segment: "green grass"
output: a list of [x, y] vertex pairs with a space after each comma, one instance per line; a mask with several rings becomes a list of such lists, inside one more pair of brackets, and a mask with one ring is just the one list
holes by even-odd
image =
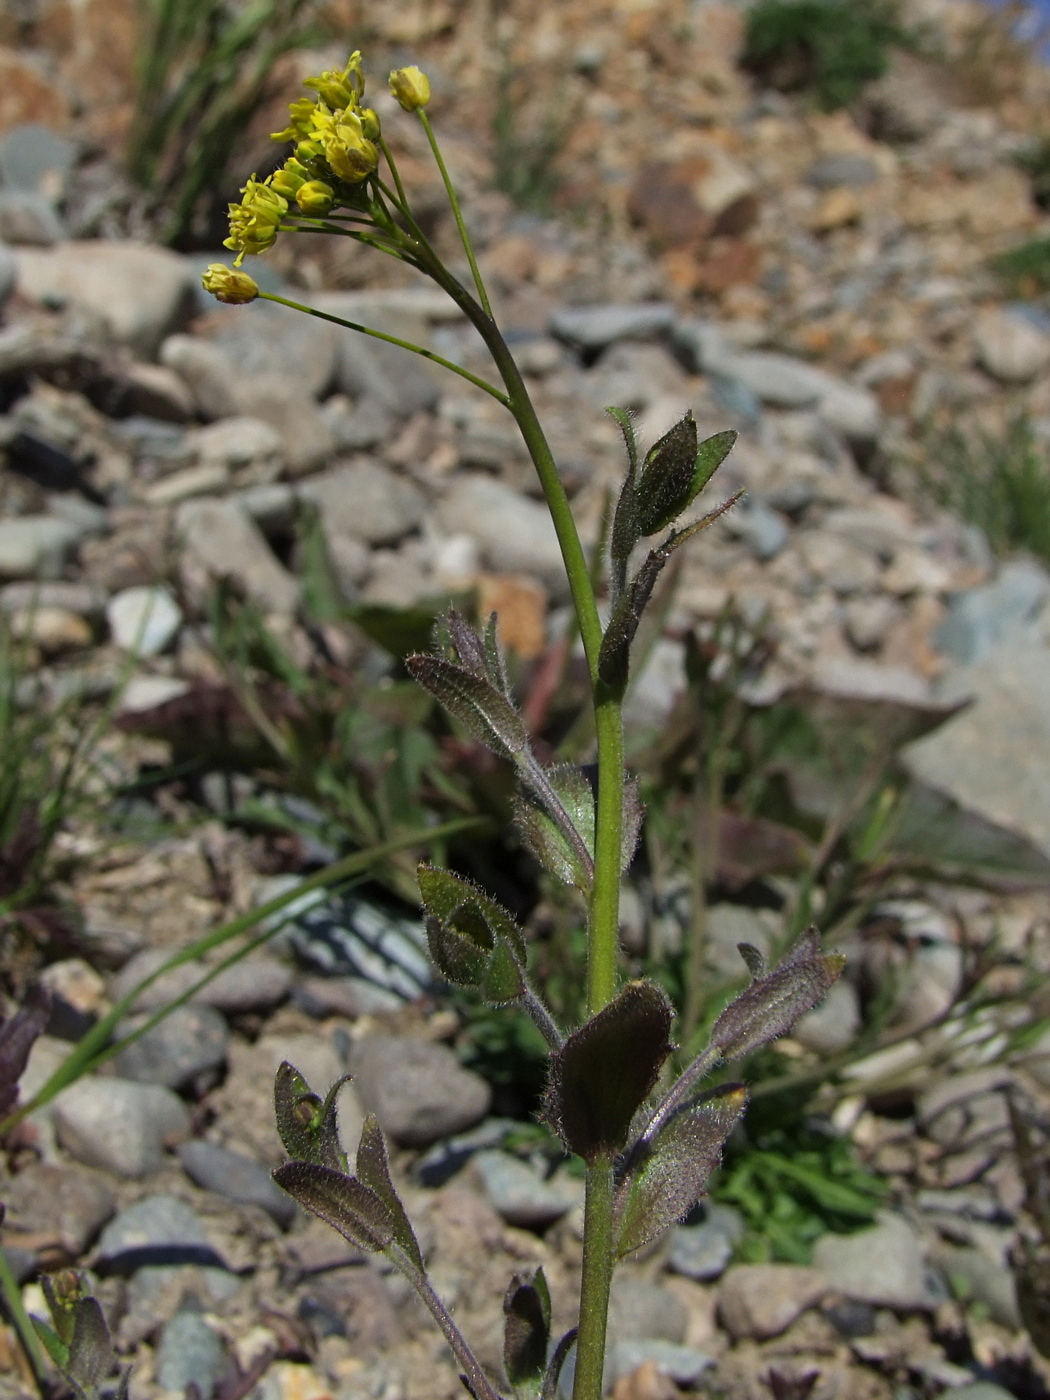
[[[993, 269], [1015, 295], [1031, 297], [1038, 296], [1050, 290], [1050, 238], [1037, 238], [1028, 241], [998, 256], [992, 263]], [[1050, 156], [1046, 172], [1048, 192], [1050, 192]]]
[[[1016, 550], [1027, 550], [1050, 564], [1050, 450], [1037, 436], [1029, 417], [1022, 415], [1014, 418], [1001, 434], [955, 425], [927, 437], [927, 484], [938, 501], [980, 527], [996, 552], [1002, 556]], [[1050, 270], [1050, 241], [1047, 241], [1047, 265]]]
[[882, 76], [888, 68], [891, 47], [905, 38], [896, 20], [896, 7], [881, 0], [760, 0], [749, 12], [741, 65], [766, 84], [781, 91], [809, 91], [826, 111], [847, 106], [858, 97], [866, 84]]

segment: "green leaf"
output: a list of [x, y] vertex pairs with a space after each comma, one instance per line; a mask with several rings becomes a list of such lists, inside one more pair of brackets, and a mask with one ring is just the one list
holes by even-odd
[[30, 1322], [52, 1361], [60, 1371], [64, 1371], [68, 1363], [69, 1355], [69, 1347], [49, 1325], [35, 1315], [30, 1314]]
[[504, 1323], [504, 1365], [508, 1381], [518, 1395], [537, 1396], [542, 1388], [546, 1367], [551, 1318], [551, 1302], [548, 1288], [542, 1268], [538, 1268], [533, 1275], [517, 1275], [513, 1278], [503, 1301]]
[[473, 882], [446, 869], [422, 863], [417, 870], [421, 899], [427, 913], [435, 917], [485, 951], [491, 951], [499, 937], [507, 940], [522, 960], [527, 955], [524, 935], [511, 914]]
[[654, 1086], [662, 1064], [672, 1048], [668, 1038], [674, 1011], [664, 992], [653, 982], [639, 981], [628, 984], [612, 1002], [570, 1036], [563, 1047], [551, 1056], [549, 1082], [541, 1117], [556, 1130], [568, 1149], [590, 1162], [602, 1154], [617, 1153], [624, 1147], [633, 1117]]
[[275, 1078], [275, 1112], [278, 1131], [287, 1152], [294, 1159], [322, 1164], [337, 1170], [345, 1168], [346, 1159], [339, 1141], [336, 1104], [339, 1092], [350, 1076], [343, 1076], [330, 1087], [324, 1100], [312, 1092], [305, 1080], [289, 1062], [282, 1062]]
[[273, 1179], [304, 1208], [330, 1225], [354, 1246], [372, 1252], [383, 1252], [397, 1237], [397, 1225], [387, 1205], [375, 1191], [356, 1178], [313, 1162], [293, 1161], [274, 1169]]
[[98, 1301], [93, 1297], [87, 1296], [78, 1300], [74, 1309], [74, 1326], [66, 1370], [69, 1377], [87, 1395], [93, 1395], [99, 1386], [112, 1372], [116, 1359], [108, 1327]]
[[692, 501], [710, 480], [714, 473], [728, 455], [737, 441], [738, 435], [735, 430], [727, 430], [715, 434], [700, 443], [696, 455], [693, 475], [690, 487]]
[[382, 1131], [374, 1115], [369, 1114], [364, 1121], [356, 1157], [357, 1178], [380, 1199], [387, 1209], [393, 1222], [393, 1239], [420, 1271], [425, 1272], [423, 1260], [414, 1231], [391, 1179], [387, 1154]]
[[697, 429], [690, 410], [647, 453], [639, 478], [637, 492], [637, 514], [639, 531], [642, 536], [649, 536], [667, 527], [688, 507], [692, 500], [691, 487], [697, 453]]
[[[514, 815], [526, 845], [539, 862], [558, 879], [587, 893], [592, 883], [591, 875], [570, 841], [532, 793], [520, 793], [514, 801]], [[594, 861], [595, 797], [591, 781], [584, 769], [574, 766], [562, 766], [543, 770], [544, 774]]]
[[737, 1058], [788, 1032], [797, 1019], [815, 1006], [821, 1000], [842, 971], [845, 961], [840, 955], [822, 955], [817, 931], [810, 929], [781, 961], [773, 972], [756, 980], [720, 1014], [711, 1032], [711, 1042], [727, 1060]]
[[876, 1202], [871, 1194], [856, 1189], [800, 1162], [791, 1160], [780, 1154], [766, 1151], [761, 1155], [770, 1161], [781, 1175], [794, 1181], [805, 1189], [817, 1205], [823, 1209], [867, 1220], [871, 1219]]
[[526, 989], [523, 968], [508, 943], [501, 939], [497, 944], [489, 959], [479, 986], [480, 993], [492, 1004], [500, 1005], [516, 1000], [522, 996]]
[[480, 741], [497, 753], [514, 760], [529, 751], [528, 734], [523, 721], [510, 701], [496, 689], [488, 679], [443, 658], [429, 655], [414, 655], [406, 658], [405, 664], [411, 675]]
[[723, 1144], [744, 1110], [748, 1093], [739, 1085], [722, 1086], [710, 1096], [688, 1106], [671, 1119], [638, 1159], [628, 1164], [628, 1175], [617, 1191], [617, 1214], [619, 1221], [617, 1256], [622, 1257], [646, 1245], [688, 1214], [705, 1191], [708, 1179], [720, 1163]]
[[631, 416], [626, 410], [608, 407], [607, 412], [615, 419], [621, 428], [628, 456], [628, 467], [615, 510], [610, 538], [610, 554], [613, 564], [613, 595], [616, 599], [622, 593], [629, 558], [640, 536], [637, 514], [637, 480], [638, 454]]

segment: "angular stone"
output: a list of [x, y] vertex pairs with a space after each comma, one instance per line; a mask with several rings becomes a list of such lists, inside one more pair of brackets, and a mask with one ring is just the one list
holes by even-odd
[[448, 533], [464, 533], [475, 540], [487, 566], [497, 572], [523, 573], [538, 577], [558, 598], [565, 597], [566, 587], [564, 569], [554, 527], [546, 508], [501, 482], [482, 476], [467, 476], [455, 482], [438, 507], [439, 522]]
[[684, 1343], [688, 1329], [689, 1317], [685, 1306], [675, 1294], [661, 1284], [621, 1275], [613, 1281], [610, 1308], [610, 1334], [618, 1339], [657, 1339], [679, 1345]]
[[26, 123], [9, 128], [0, 140], [0, 182], [8, 189], [37, 192], [54, 201], [61, 196], [67, 178], [77, 160], [77, 147], [70, 139], [49, 127], [34, 123]]
[[672, 1270], [687, 1277], [706, 1282], [719, 1278], [730, 1264], [735, 1246], [745, 1233], [745, 1223], [740, 1213], [731, 1206], [705, 1201], [705, 1218], [701, 1223], [693, 1225], [679, 1225], [672, 1231], [669, 1263]]
[[299, 488], [300, 497], [318, 507], [326, 535], [332, 537], [351, 536], [373, 546], [395, 543], [420, 525], [426, 513], [426, 499], [416, 486], [379, 463], [366, 458], [360, 458], [347, 465], [336, 468], [311, 479]]
[[230, 501], [193, 501], [183, 504], [178, 513], [178, 528], [187, 549], [197, 562], [214, 578], [232, 578], [264, 612], [282, 614], [294, 612], [300, 595], [299, 583], [276, 558], [259, 529], [237, 505]]
[[145, 657], [160, 655], [173, 642], [182, 624], [182, 611], [165, 588], [140, 586], [123, 590], [111, 598], [105, 610], [113, 642], [123, 650]]
[[199, 1311], [185, 1310], [178, 1312], [164, 1327], [155, 1361], [157, 1381], [164, 1391], [183, 1395], [191, 1385], [200, 1400], [210, 1400], [227, 1364], [226, 1350], [221, 1337], [204, 1319]]
[[12, 636], [32, 642], [46, 655], [53, 655], [85, 648], [91, 645], [93, 638], [92, 629], [83, 617], [64, 609], [51, 607], [39, 607], [8, 613], [8, 621]]
[[73, 305], [100, 316], [118, 342], [149, 356], [187, 313], [194, 297], [191, 275], [180, 257], [162, 247], [125, 241], [85, 240], [62, 243], [47, 249], [22, 249], [17, 253], [19, 290], [30, 300], [47, 303], [61, 296]]
[[749, 1338], [761, 1340], [776, 1336], [785, 1331], [798, 1316], [819, 1301], [827, 1290], [829, 1284], [818, 1270], [792, 1264], [769, 1263], [735, 1265], [722, 1277], [718, 1292], [718, 1311], [722, 1324], [734, 1339]]
[[900, 1216], [884, 1211], [876, 1227], [846, 1236], [826, 1234], [816, 1242], [813, 1255], [814, 1263], [824, 1276], [828, 1289], [858, 1301], [902, 1311], [929, 1308], [935, 1301], [928, 1286], [922, 1241], [911, 1224]]
[[321, 398], [331, 388], [336, 374], [341, 333], [337, 327], [275, 303], [257, 301], [243, 307], [230, 307], [212, 302], [212, 313], [204, 339], [225, 357], [232, 382], [274, 378], [294, 385], [297, 393], [309, 399]]
[[1050, 595], [1050, 574], [1034, 560], [1022, 558], [1006, 562], [993, 581], [957, 594], [950, 600], [947, 615], [934, 634], [934, 644], [955, 661], [964, 665], [982, 661], [993, 652], [1000, 643], [1032, 626]]
[[[250, 955], [220, 972], [194, 995], [193, 1002], [206, 1004], [228, 1014], [267, 1010], [282, 1001], [290, 989], [293, 974], [285, 964], [265, 953]], [[198, 960], [192, 960], [164, 974], [141, 993], [134, 1003], [133, 1012], [154, 1011], [184, 993], [206, 973], [208, 967]], [[145, 948], [130, 959], [113, 980], [111, 994], [114, 1000], [120, 999], [167, 961], [170, 955], [166, 949]]]
[[268, 423], [256, 418], [237, 416], [220, 419], [197, 431], [191, 439], [202, 462], [220, 463], [230, 469], [234, 469], [259, 464], [279, 474], [284, 455], [282, 435]]
[[52, 1116], [60, 1143], [79, 1161], [126, 1177], [141, 1177], [158, 1168], [163, 1162], [165, 1147], [185, 1136], [190, 1123], [184, 1105], [171, 1091], [163, 1087], [119, 1079], [86, 1077], [63, 1090], [54, 1100]]
[[162, 365], [177, 374], [186, 385], [201, 417], [212, 420], [233, 416], [237, 411], [229, 362], [221, 350], [210, 342], [199, 337], [183, 334], [173, 334], [166, 339], [159, 350]]
[[423, 1146], [472, 1126], [484, 1117], [491, 1103], [492, 1089], [480, 1076], [462, 1067], [447, 1046], [402, 1037], [370, 1036], [356, 1042], [351, 1053], [350, 1066], [361, 1101], [396, 1142], [404, 1146]]
[[[402, 348], [355, 331], [337, 331], [336, 383], [341, 390], [356, 400], [375, 403], [396, 417], [407, 417], [417, 411], [433, 408], [448, 385], [449, 373]], [[429, 347], [430, 330], [425, 302], [414, 305], [411, 300], [379, 292], [329, 292], [313, 296], [311, 304], [326, 312], [414, 344]]]

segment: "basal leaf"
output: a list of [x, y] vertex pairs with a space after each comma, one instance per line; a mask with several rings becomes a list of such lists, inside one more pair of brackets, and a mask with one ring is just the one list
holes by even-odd
[[274, 1180], [304, 1208], [330, 1225], [354, 1246], [371, 1252], [383, 1252], [396, 1238], [396, 1224], [388, 1207], [376, 1192], [356, 1178], [312, 1162], [293, 1161], [276, 1168], [273, 1173]]
[[374, 1115], [369, 1114], [364, 1121], [356, 1157], [357, 1178], [378, 1197], [386, 1207], [392, 1219], [394, 1241], [423, 1274], [424, 1264], [414, 1231], [391, 1179], [387, 1154], [382, 1131]]
[[748, 1096], [743, 1086], [723, 1086], [709, 1096], [684, 1108], [668, 1122], [652, 1143], [646, 1144], [638, 1161], [628, 1163], [628, 1175], [616, 1193], [619, 1228], [617, 1252], [620, 1258], [650, 1242], [689, 1213], [703, 1194], [710, 1176], [720, 1162], [723, 1144], [743, 1111]]
[[840, 955], [821, 955], [819, 938], [815, 930], [809, 930], [784, 957], [773, 972], [756, 980], [720, 1014], [712, 1029], [711, 1042], [727, 1060], [739, 1057], [788, 1032], [797, 1019], [820, 1001], [840, 974], [845, 961]]
[[533, 1275], [518, 1275], [513, 1278], [504, 1299], [504, 1366], [509, 1383], [519, 1395], [536, 1396], [541, 1390], [546, 1369], [551, 1317], [550, 1295], [542, 1268], [538, 1268]]
[[673, 1016], [672, 1006], [663, 991], [652, 982], [638, 981], [627, 985], [610, 1004], [570, 1036], [562, 1048], [551, 1056], [549, 1081], [542, 1117], [553, 1126], [569, 1149], [590, 1162], [604, 1153], [618, 1153], [625, 1145], [633, 1116], [654, 1086], [661, 1067], [671, 1049], [668, 1037]]

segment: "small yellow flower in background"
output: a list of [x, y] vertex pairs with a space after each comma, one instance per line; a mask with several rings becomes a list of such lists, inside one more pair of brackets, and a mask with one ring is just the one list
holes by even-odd
[[252, 277], [245, 272], [232, 269], [222, 264], [214, 263], [209, 265], [202, 277], [203, 287], [221, 302], [235, 305], [246, 304], [256, 299], [259, 294], [258, 286]]
[[335, 195], [332, 187], [319, 179], [302, 184], [295, 197], [299, 208], [304, 215], [322, 217], [330, 212], [335, 202]]
[[274, 244], [281, 219], [287, 212], [289, 202], [270, 185], [271, 176], [260, 182], [253, 175], [241, 192], [244, 197], [240, 203], [229, 205], [230, 235], [224, 242], [224, 246], [236, 252], [235, 267], [239, 267], [246, 253], [262, 253]]
[[403, 109], [407, 111], [413, 111], [426, 106], [430, 102], [431, 92], [429, 78], [415, 65], [392, 71], [389, 78], [389, 86], [393, 95]]

